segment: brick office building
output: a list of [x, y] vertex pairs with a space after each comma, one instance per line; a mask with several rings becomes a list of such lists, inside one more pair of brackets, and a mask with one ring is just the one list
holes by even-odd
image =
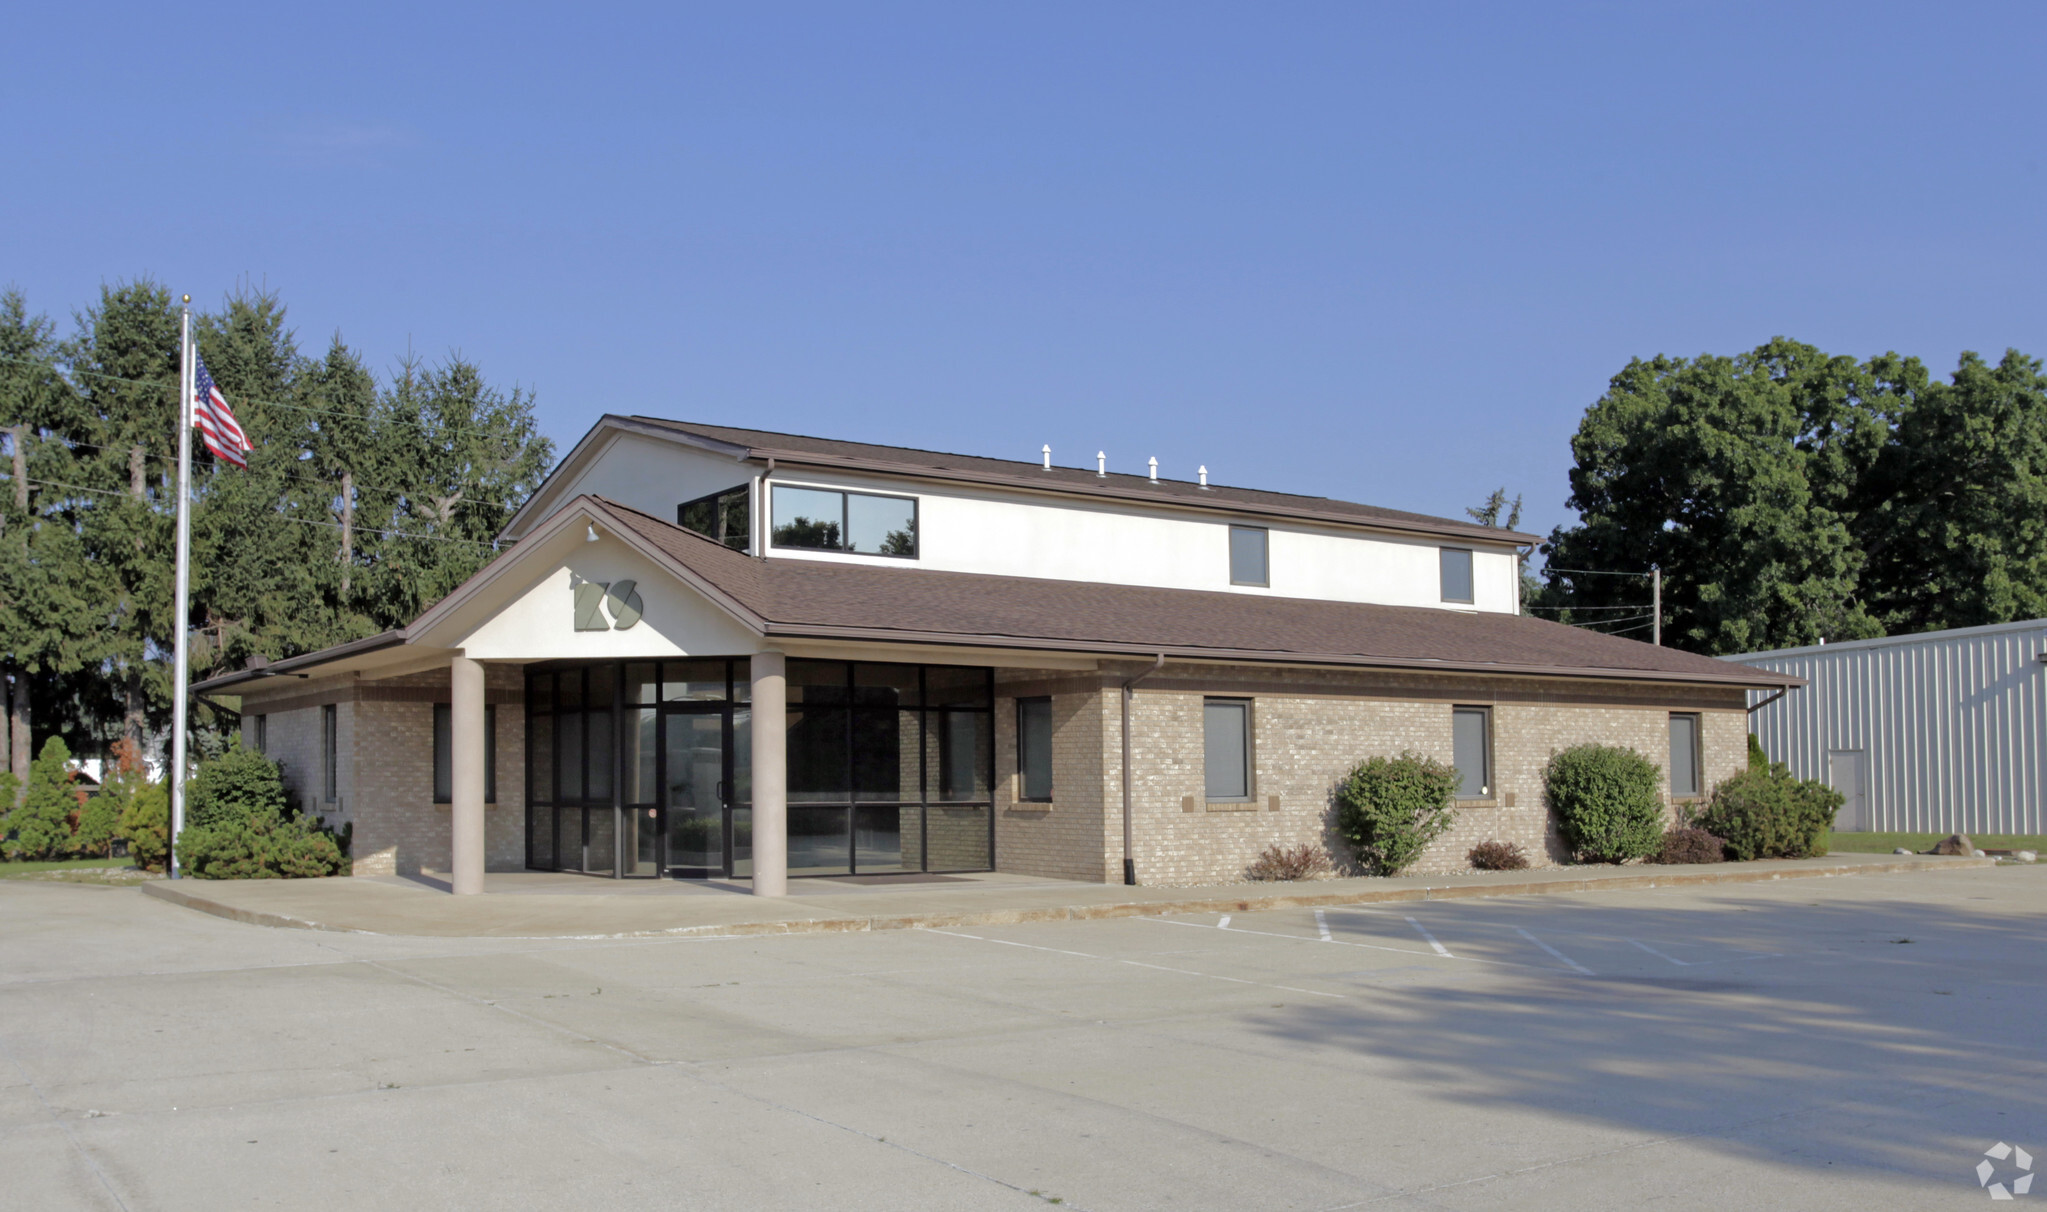
[[207, 681], [200, 691], [241, 695], [246, 736], [280, 759], [302, 802], [353, 831], [356, 872], [450, 871], [457, 891], [480, 890], [485, 869], [747, 879], [770, 895], [794, 876], [985, 870], [1152, 884], [1230, 881], [1272, 843], [1328, 842], [1334, 785], [1362, 757], [1412, 750], [1454, 762], [1463, 776], [1457, 826], [1424, 854], [1419, 871], [1457, 870], [1474, 841], [1516, 841], [1540, 861], [1561, 859], [1541, 796], [1541, 767], [1554, 750], [1589, 740], [1629, 745], [1659, 761], [1672, 802], [1701, 795], [1745, 764], [1746, 692], [1796, 679], [1521, 616], [1516, 548], [1533, 536], [1350, 503], [1092, 470], [1019, 463], [642, 418], [605, 417], [506, 526], [510, 550], [403, 630]]

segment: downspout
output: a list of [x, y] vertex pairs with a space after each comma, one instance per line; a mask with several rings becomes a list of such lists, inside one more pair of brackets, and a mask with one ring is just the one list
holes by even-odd
[[1122, 802], [1123, 867], [1125, 886], [1137, 885], [1133, 853], [1132, 801], [1132, 749], [1130, 735], [1130, 716], [1134, 685], [1160, 671], [1167, 658], [1161, 652], [1151, 667], [1123, 681], [1120, 696], [1122, 764], [1121, 780]]
[[766, 458], [766, 468], [756, 480], [754, 486], [754, 514], [750, 521], [753, 533], [750, 537], [751, 555], [764, 559], [768, 544], [768, 522], [769, 492], [768, 481], [776, 469], [773, 455]]

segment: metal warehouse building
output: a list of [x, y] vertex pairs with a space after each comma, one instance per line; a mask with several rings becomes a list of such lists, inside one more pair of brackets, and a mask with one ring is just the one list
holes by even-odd
[[2043, 832], [2043, 783], [2047, 780], [2047, 631], [2047, 619], [1740, 655], [1727, 660], [1808, 679], [1809, 685], [1780, 694], [1750, 691], [1751, 726], [1769, 757], [1786, 762], [1799, 777], [1822, 779], [1847, 796], [1836, 827], [1854, 831], [1918, 831], [1998, 834]]

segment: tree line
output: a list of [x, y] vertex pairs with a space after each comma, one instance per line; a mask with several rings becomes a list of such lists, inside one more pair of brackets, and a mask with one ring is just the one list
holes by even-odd
[[505, 518], [545, 478], [554, 448], [537, 430], [531, 392], [493, 387], [475, 365], [455, 355], [431, 365], [408, 354], [381, 377], [337, 334], [319, 357], [303, 354], [276, 294], [245, 290], [193, 318], [199, 352], [254, 445], [246, 471], [215, 462], [194, 433], [190, 616], [175, 619], [173, 599], [180, 313], [168, 288], [140, 279], [104, 287], [64, 336], [16, 290], [0, 294], [0, 429], [5, 433], [7, 490], [0, 493], [0, 684], [6, 695], [8, 767], [25, 779], [36, 736], [64, 736], [80, 752], [101, 752], [117, 737], [142, 745], [168, 724], [174, 628], [189, 629], [194, 680], [262, 658], [278, 659], [402, 626], [481, 567]]
[[2012, 349], [1994, 364], [1967, 352], [1945, 380], [1914, 358], [1890, 353], [1860, 361], [1779, 337], [1743, 355], [1633, 359], [1587, 410], [1572, 440], [1571, 506], [1580, 520], [1556, 528], [1542, 548], [1547, 568], [1530, 608], [1567, 622], [1598, 627], [1649, 601], [1646, 581], [1601, 573], [1663, 571], [1663, 642], [1712, 655], [2047, 617], [2047, 384], [2040, 361]]

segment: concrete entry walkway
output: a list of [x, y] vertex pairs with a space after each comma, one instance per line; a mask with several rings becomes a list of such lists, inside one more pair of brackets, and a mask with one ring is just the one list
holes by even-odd
[[1990, 867], [1992, 859], [1838, 854], [1821, 859], [1682, 866], [1570, 867], [1517, 872], [1186, 887], [1131, 887], [1059, 881], [1001, 873], [898, 882], [882, 877], [793, 880], [786, 898], [749, 897], [745, 881], [629, 881], [533, 872], [487, 875], [484, 896], [449, 897], [445, 879], [379, 877], [308, 880], [152, 882], [143, 889], [150, 895], [227, 919], [276, 927], [433, 937], [566, 938], [770, 934], [951, 927], [1434, 900], [1748, 883], [1762, 881]]

